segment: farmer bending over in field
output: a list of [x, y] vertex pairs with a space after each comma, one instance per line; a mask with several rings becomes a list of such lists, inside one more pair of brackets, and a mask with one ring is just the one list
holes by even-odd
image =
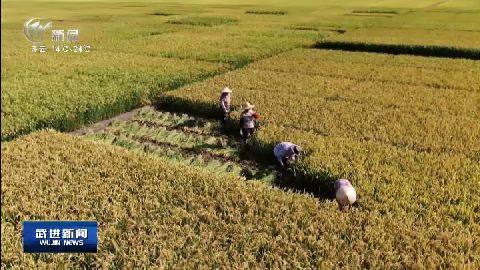
[[254, 134], [255, 130], [256, 123], [255, 122], [259, 117], [258, 112], [257, 114], [254, 110], [253, 112], [254, 105], [251, 104], [247, 102], [242, 113], [240, 117], [240, 126], [241, 130], [240, 131], [242, 135], [243, 139], [245, 145], [247, 145], [248, 139]]
[[342, 211], [348, 207], [354, 204], [356, 200], [356, 192], [349, 180], [345, 179], [340, 179], [336, 181], [335, 180], [334, 186], [335, 196], [340, 209]]
[[289, 163], [294, 162], [299, 158], [301, 152], [303, 152], [303, 149], [299, 146], [289, 142], [281, 142], [274, 147], [274, 154], [277, 160], [277, 163], [280, 171], [284, 172], [289, 164]]
[[231, 99], [230, 101], [232, 91], [227, 87], [226, 87], [222, 90], [220, 100], [220, 108], [222, 112], [222, 124], [226, 124], [226, 123], [230, 116], [230, 109]]

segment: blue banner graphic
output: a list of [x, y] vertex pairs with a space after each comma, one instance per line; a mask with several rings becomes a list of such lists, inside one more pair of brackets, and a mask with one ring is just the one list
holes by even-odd
[[25, 253], [92, 253], [97, 252], [98, 242], [98, 225], [96, 221], [23, 221], [23, 245]]

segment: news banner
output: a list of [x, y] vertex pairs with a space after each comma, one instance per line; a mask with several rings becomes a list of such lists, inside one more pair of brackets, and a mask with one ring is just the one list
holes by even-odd
[[23, 245], [24, 253], [93, 253], [97, 252], [98, 244], [98, 223], [95, 221], [23, 221]]

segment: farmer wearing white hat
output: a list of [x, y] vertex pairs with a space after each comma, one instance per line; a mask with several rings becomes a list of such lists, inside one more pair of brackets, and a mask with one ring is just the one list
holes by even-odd
[[230, 112], [231, 96], [232, 90], [227, 87], [226, 87], [222, 90], [220, 100], [220, 108], [222, 112], [223, 117], [222, 119], [222, 123], [225, 124], [227, 120], [230, 116]]
[[256, 107], [248, 102], [245, 105], [244, 110], [241, 115], [240, 118], [240, 123], [241, 133], [243, 137], [244, 144], [247, 145], [248, 139], [254, 134], [255, 130], [255, 122], [259, 117], [258, 113], [252, 110], [254, 109], [252, 108]]
[[345, 179], [340, 179], [336, 181], [335, 181], [334, 185], [335, 195], [337, 202], [341, 210], [345, 209], [346, 207], [350, 206], [354, 203], [355, 203], [357, 195], [355, 190], [349, 180]]
[[277, 160], [277, 163], [280, 169], [281, 170], [285, 170], [289, 163], [291, 162], [295, 162], [299, 158], [300, 154], [303, 150], [299, 145], [294, 144], [290, 142], [281, 142], [275, 146], [273, 151], [275, 156]]

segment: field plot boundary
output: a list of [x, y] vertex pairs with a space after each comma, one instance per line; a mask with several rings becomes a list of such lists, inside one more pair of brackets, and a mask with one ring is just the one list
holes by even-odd
[[325, 49], [349, 51], [369, 52], [378, 53], [384, 53], [397, 55], [401, 54], [433, 57], [456, 58], [460, 58], [476, 60], [480, 60], [480, 50], [476, 49], [459, 48], [429, 45], [419, 45], [397, 44], [380, 44], [361, 42], [330, 41], [319, 41], [312, 47], [319, 49]]

